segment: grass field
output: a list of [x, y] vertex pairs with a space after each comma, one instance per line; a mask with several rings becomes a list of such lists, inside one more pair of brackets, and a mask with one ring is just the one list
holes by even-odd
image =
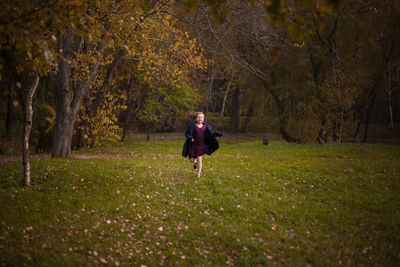
[[0, 162], [0, 265], [94, 265], [98, 264], [140, 266], [164, 265], [169, 266], [209, 265], [262, 266], [266, 265], [319, 266], [354, 265], [397, 266], [400, 260], [400, 147], [375, 144], [298, 145], [275, 141], [269, 146], [263, 146], [260, 141], [238, 141], [221, 138], [219, 150], [210, 157], [205, 157], [202, 178], [196, 178], [191, 164], [181, 156], [182, 141], [146, 141], [131, 140], [125, 143], [106, 143], [95, 149], [76, 152], [71, 159], [32, 158], [32, 188], [21, 188], [18, 183], [22, 177], [21, 162]]

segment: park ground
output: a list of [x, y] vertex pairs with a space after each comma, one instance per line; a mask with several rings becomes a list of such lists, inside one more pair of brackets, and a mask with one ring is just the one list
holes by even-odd
[[18, 160], [2, 158], [0, 165], [0, 266], [27, 265], [43, 266], [78, 265], [104, 265], [152, 266], [156, 265], [177, 266], [229, 265], [242, 266], [286, 265], [297, 266], [333, 266], [346, 265], [396, 266], [400, 260], [400, 147], [392, 145], [355, 143], [318, 145], [299, 145], [272, 139], [269, 146], [262, 145], [262, 140], [247, 138], [220, 138], [220, 149], [210, 157], [205, 157], [202, 177], [196, 178], [192, 165], [180, 155], [184, 140], [155, 140], [147, 141], [131, 138], [123, 143], [105, 143], [95, 148], [75, 151], [71, 158], [53, 158], [37, 155], [32, 157], [32, 187], [21, 188], [22, 164]]

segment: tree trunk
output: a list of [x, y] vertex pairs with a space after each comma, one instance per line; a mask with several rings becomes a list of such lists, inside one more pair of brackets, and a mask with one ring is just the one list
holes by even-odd
[[[102, 40], [97, 47], [96, 60], [89, 68], [89, 73], [83, 81], [78, 85], [74, 86], [72, 91], [70, 85], [71, 63], [73, 55], [73, 49], [75, 36], [71, 28], [68, 28], [64, 36], [59, 33], [59, 48], [63, 52], [58, 61], [58, 72], [53, 82], [55, 85], [56, 111], [56, 118], [52, 157], [66, 157], [70, 156], [72, 139], [76, 117], [87, 89], [94, 80], [97, 74], [100, 62], [100, 58], [103, 54], [105, 49], [105, 40]], [[105, 25], [105, 33], [109, 26]]]
[[394, 122], [393, 118], [392, 101], [392, 87], [391, 78], [392, 80], [391, 73], [391, 61], [389, 58], [389, 61], [387, 65], [387, 77], [386, 91], [388, 98], [389, 117], [390, 119], [390, 135], [394, 136]]
[[32, 107], [33, 97], [36, 91], [38, 85], [39, 79], [39, 71], [36, 71], [35, 74], [33, 83], [26, 96], [25, 107], [24, 115], [25, 115], [24, 121], [23, 142], [22, 147], [23, 147], [22, 151], [23, 169], [24, 176], [23, 181], [24, 186], [30, 186], [31, 182], [30, 173], [29, 147], [29, 139], [32, 126], [33, 109]]
[[149, 141], [150, 139], [151, 126], [149, 125], [147, 126], [146, 137], [146, 141]]
[[262, 93], [262, 99], [261, 108], [262, 116], [265, 116], [265, 90], [263, 90]]
[[357, 123], [357, 125], [353, 138], [354, 138], [354, 142], [355, 141], [359, 132], [361, 124], [361, 120], [359, 119]]
[[123, 131], [121, 139], [121, 142], [124, 142], [125, 140], [126, 135], [130, 127], [130, 125], [132, 121], [132, 113], [129, 109], [129, 107], [128, 106], [126, 113], [126, 120], [123, 127]]
[[389, 97], [389, 108], [390, 124], [390, 133], [393, 137], [394, 133], [394, 125], [393, 114], [391, 100], [392, 102], [391, 97]]
[[250, 118], [253, 116], [254, 112], [255, 101], [256, 100], [252, 99], [246, 118], [245, 122], [243, 126], [242, 131], [244, 134], [247, 130], [247, 128], [250, 122]]
[[[70, 155], [73, 130], [75, 119], [72, 115], [73, 111], [71, 105], [71, 91], [69, 82], [71, 71], [71, 66], [69, 63], [72, 58], [72, 52], [73, 34], [71, 29], [68, 29], [65, 37], [60, 35], [60, 41], [62, 44], [63, 58], [60, 57], [58, 64], [58, 71], [56, 79], [55, 98], [56, 96], [56, 118], [52, 156], [55, 157], [67, 157]], [[74, 94], [74, 98], [78, 97]]]
[[289, 135], [288, 131], [287, 133], [288, 117], [286, 115], [282, 114], [279, 119], [280, 119], [280, 132], [283, 138], [288, 142], [298, 142], [298, 140]]
[[232, 96], [231, 118], [230, 131], [236, 132], [239, 131], [240, 127], [241, 114], [241, 110], [240, 106], [241, 102], [241, 91], [239, 88], [235, 88], [235, 89]]
[[57, 110], [56, 124], [55, 128], [53, 148], [52, 157], [69, 157], [71, 152], [71, 147], [72, 139], [74, 128], [74, 123], [75, 119], [72, 120], [71, 116], [67, 114], [68, 113], [64, 111], [68, 109], [64, 107], [62, 110]]
[[140, 110], [145, 100], [145, 97], [137, 106], [133, 112], [132, 110], [132, 106], [131, 108], [128, 102], [128, 107], [126, 111], [126, 120], [123, 127], [123, 134], [121, 140], [121, 142], [124, 142], [126, 135], [130, 127], [133, 120], [135, 119], [136, 115]]
[[11, 91], [11, 84], [9, 80], [8, 92], [7, 99], [7, 109], [6, 126], [5, 124], [6, 130], [6, 136], [5, 134], [6, 140], [11, 140], [11, 134], [13, 122], [14, 107], [13, 103], [13, 99]]
[[332, 124], [332, 130], [331, 128], [332, 132], [332, 137], [334, 142], [337, 142], [338, 138], [337, 132], [338, 132], [337, 126], [338, 124], [335, 119], [334, 121], [333, 119]]
[[229, 83], [225, 92], [222, 104], [220, 116], [218, 123], [217, 129], [219, 130], [223, 129], [221, 128], [225, 109], [227, 97], [231, 87], [233, 76], [232, 74], [232, 78]]
[[172, 106], [168, 106], [168, 107], [165, 113], [162, 124], [161, 129], [162, 132], [166, 131], [168, 127], [168, 122], [170, 117], [171, 107]]
[[215, 66], [212, 70], [211, 77], [208, 78], [210, 79], [209, 81], [207, 91], [205, 98], [204, 115], [206, 118], [209, 110], [209, 105], [210, 99], [212, 92], [212, 90], [214, 82], [217, 72], [217, 70]]
[[[279, 114], [280, 126], [280, 132], [283, 138], [288, 142], [295, 142], [299, 141], [297, 140], [288, 134], [287, 130], [288, 120], [289, 119], [286, 113], [285, 112], [285, 108], [283, 102], [273, 90], [267, 85], [265, 81], [263, 81], [264, 88], [265, 88], [272, 97], [274, 100], [277, 106]], [[272, 82], [275, 83], [274, 73], [272, 73]]]
[[77, 132], [73, 141], [73, 146], [74, 146], [79, 149], [84, 147], [88, 145], [86, 140], [87, 140], [84, 135], [85, 135], [84, 131], [83, 130], [78, 128]]
[[175, 110], [172, 110], [171, 124], [170, 127], [169, 131], [172, 132], [176, 131], [175, 130], [176, 115], [177, 115]]
[[320, 61], [317, 63], [313, 53], [312, 46], [309, 42], [308, 44], [308, 50], [310, 58], [311, 68], [312, 66], [313, 81], [314, 85], [317, 85], [319, 81], [319, 75], [321, 62]]
[[127, 121], [126, 121], [123, 128], [123, 134], [122, 132], [121, 142], [124, 142], [125, 140], [126, 134], [129, 128], [129, 125], [127, 123]]
[[373, 105], [376, 97], [376, 93], [373, 88], [373, 90], [371, 100], [368, 106], [366, 114], [366, 119], [364, 131], [363, 142], [366, 142], [368, 134], [368, 131], [370, 119], [372, 112]]
[[93, 116], [96, 116], [97, 110], [100, 105], [103, 101], [110, 88], [113, 74], [118, 64], [121, 60], [123, 57], [125, 51], [123, 48], [119, 48], [112, 62], [109, 66], [107, 70], [107, 72], [102, 85], [100, 89], [97, 93], [93, 102], [93, 103], [90, 108], [92, 112]]
[[124, 142], [126, 135], [131, 123], [131, 117], [132, 111], [131, 113], [132, 105], [132, 97], [131, 88], [134, 81], [134, 78], [130, 78], [126, 87], [126, 93], [128, 96], [128, 100], [127, 98], [126, 105], [127, 107], [125, 113], [125, 120], [124, 124], [122, 128], [123, 132], [122, 133], [121, 142]]

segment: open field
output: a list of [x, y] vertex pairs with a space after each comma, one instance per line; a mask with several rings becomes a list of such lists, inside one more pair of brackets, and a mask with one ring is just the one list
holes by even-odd
[[22, 177], [22, 164], [16, 161], [0, 161], [0, 265], [93, 265], [101, 263], [115, 265], [177, 266], [194, 265], [233, 265], [237, 266], [262, 265], [287, 265], [304, 266], [308, 264], [319, 266], [362, 265], [395, 266], [400, 260], [400, 147], [380, 144], [360, 144], [296, 145], [274, 140], [270, 146], [263, 146], [260, 141], [238, 140], [220, 138], [220, 150], [205, 158], [202, 178], [196, 178], [191, 164], [181, 156], [182, 140], [144, 142], [132, 139], [125, 143], [106, 143], [94, 149], [75, 152], [71, 159], [32, 158], [32, 188], [21, 188], [18, 183]]

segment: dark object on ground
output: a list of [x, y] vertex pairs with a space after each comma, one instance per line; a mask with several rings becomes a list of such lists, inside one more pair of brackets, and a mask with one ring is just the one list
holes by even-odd
[[263, 145], [267, 145], [268, 147], [269, 143], [269, 139], [264, 137], [263, 140]]
[[319, 135], [317, 138], [318, 143], [321, 144], [325, 144], [325, 142]]

